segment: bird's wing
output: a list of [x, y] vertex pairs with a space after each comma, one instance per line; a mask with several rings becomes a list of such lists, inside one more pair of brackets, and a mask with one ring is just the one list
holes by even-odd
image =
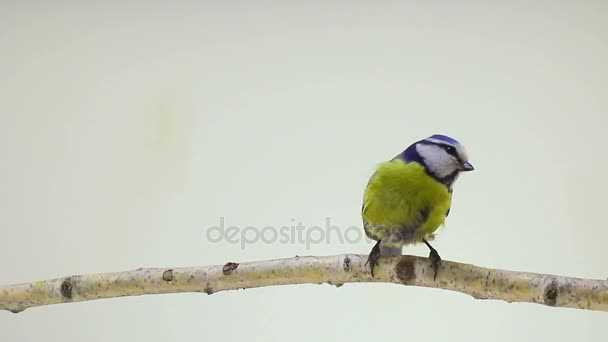
[[[452, 188], [448, 188], [448, 192], [450, 196], [450, 200], [451, 202], [451, 198], [453, 194], [453, 190]], [[451, 207], [449, 207], [446, 212], [445, 217], [448, 217], [449, 213], [450, 213]]]
[[[369, 202], [369, 200], [364, 196], [361, 212], [363, 217], [365, 215], [366, 207]], [[366, 194], [369, 187], [369, 186], [375, 178], [377, 174], [377, 172], [374, 172], [368, 181], [368, 182], [365, 189], [364, 194]]]

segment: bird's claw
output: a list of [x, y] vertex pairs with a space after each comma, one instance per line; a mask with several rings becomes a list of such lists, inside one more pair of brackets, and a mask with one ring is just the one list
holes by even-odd
[[431, 262], [431, 267], [434, 271], [434, 275], [433, 280], [435, 281], [439, 269], [442, 265], [442, 260], [438, 253], [435, 249], [432, 249], [429, 254], [429, 258]]
[[380, 242], [378, 242], [372, 249], [365, 264], [367, 266], [368, 262], [370, 264], [371, 276], [374, 277], [374, 270], [375, 264], [376, 266], [381, 255], [380, 250]]

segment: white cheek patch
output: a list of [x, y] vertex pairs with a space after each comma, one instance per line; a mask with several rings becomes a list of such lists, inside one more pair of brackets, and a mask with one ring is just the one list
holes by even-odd
[[440, 178], [443, 178], [451, 174], [459, 168], [458, 160], [453, 156], [449, 154], [442, 148], [436, 145], [428, 144], [418, 144], [416, 147], [417, 152], [424, 161], [429, 171], [436, 176]]
[[455, 147], [459, 156], [462, 161], [467, 161], [470, 159], [466, 150], [462, 145], [459, 145]]
[[452, 146], [456, 149], [457, 153], [461, 160], [466, 161], [470, 160], [467, 152], [463, 145], [459, 144], [454, 144], [447, 141], [434, 138], [427, 138], [426, 141], [441, 145], [447, 145], [445, 144]]

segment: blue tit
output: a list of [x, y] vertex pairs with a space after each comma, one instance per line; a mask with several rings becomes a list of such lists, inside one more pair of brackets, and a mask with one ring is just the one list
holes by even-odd
[[377, 242], [370, 252], [367, 262], [370, 266], [373, 278], [374, 268], [381, 256], [401, 255], [402, 246], [422, 242], [430, 249], [430, 257], [434, 270], [434, 280], [442, 260], [436, 250], [427, 242], [433, 240], [435, 232], [444, 222], [450, 211], [454, 183], [461, 172], [475, 170], [469, 161], [466, 150], [456, 139], [443, 135], [433, 135], [425, 139], [415, 142], [393, 159], [379, 165], [369, 181], [365, 191], [362, 209], [362, 218], [366, 235]]

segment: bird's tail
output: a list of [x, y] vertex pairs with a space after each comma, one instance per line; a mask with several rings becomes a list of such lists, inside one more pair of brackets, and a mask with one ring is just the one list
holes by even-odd
[[388, 247], [381, 244], [380, 247], [380, 255], [383, 256], [398, 256], [402, 255], [402, 247]]

